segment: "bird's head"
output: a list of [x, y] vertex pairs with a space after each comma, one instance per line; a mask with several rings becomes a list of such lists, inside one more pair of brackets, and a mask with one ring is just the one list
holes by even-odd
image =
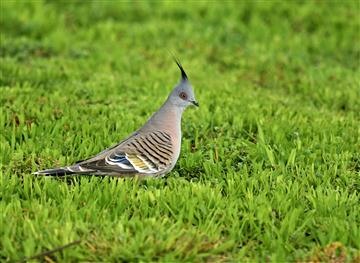
[[175, 87], [169, 96], [168, 100], [170, 100], [172, 104], [173, 104], [182, 108], [186, 108], [187, 106], [194, 105], [198, 107], [199, 105], [195, 98], [191, 83], [190, 83], [186, 74], [183, 68], [180, 63], [176, 60], [175, 61], [179, 68], [181, 72], [181, 77], [180, 81]]

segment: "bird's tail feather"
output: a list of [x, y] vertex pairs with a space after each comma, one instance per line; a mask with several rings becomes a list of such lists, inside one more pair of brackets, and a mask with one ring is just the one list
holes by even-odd
[[58, 168], [48, 169], [40, 171], [35, 172], [34, 174], [37, 175], [45, 175], [58, 176], [62, 176], [67, 175], [74, 174], [74, 172], [69, 170], [67, 167], [60, 167]]

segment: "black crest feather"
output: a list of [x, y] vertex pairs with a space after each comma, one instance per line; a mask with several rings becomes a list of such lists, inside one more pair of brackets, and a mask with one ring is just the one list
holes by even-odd
[[178, 60], [174, 57], [174, 60], [178, 66], [181, 72], [181, 76], [183, 80], [187, 80], [188, 78], [182, 66]]
[[174, 54], [174, 53], [169, 50], [168, 51], [173, 58], [175, 62], [178, 66], [181, 72], [181, 76], [183, 80], [187, 80], [188, 78], [186, 74], [184, 69], [183, 68], [181, 64]]

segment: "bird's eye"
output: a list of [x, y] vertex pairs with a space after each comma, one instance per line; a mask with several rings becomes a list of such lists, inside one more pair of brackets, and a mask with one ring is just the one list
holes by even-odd
[[188, 99], [187, 98], [187, 94], [185, 92], [181, 92], [179, 95], [180, 98], [184, 100]]

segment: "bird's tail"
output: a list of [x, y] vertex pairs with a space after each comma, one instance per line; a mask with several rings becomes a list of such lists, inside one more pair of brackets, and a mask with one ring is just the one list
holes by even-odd
[[60, 167], [58, 168], [48, 169], [40, 171], [35, 172], [34, 175], [42, 175], [59, 176], [63, 176], [68, 175], [76, 173], [72, 171], [67, 167]]

